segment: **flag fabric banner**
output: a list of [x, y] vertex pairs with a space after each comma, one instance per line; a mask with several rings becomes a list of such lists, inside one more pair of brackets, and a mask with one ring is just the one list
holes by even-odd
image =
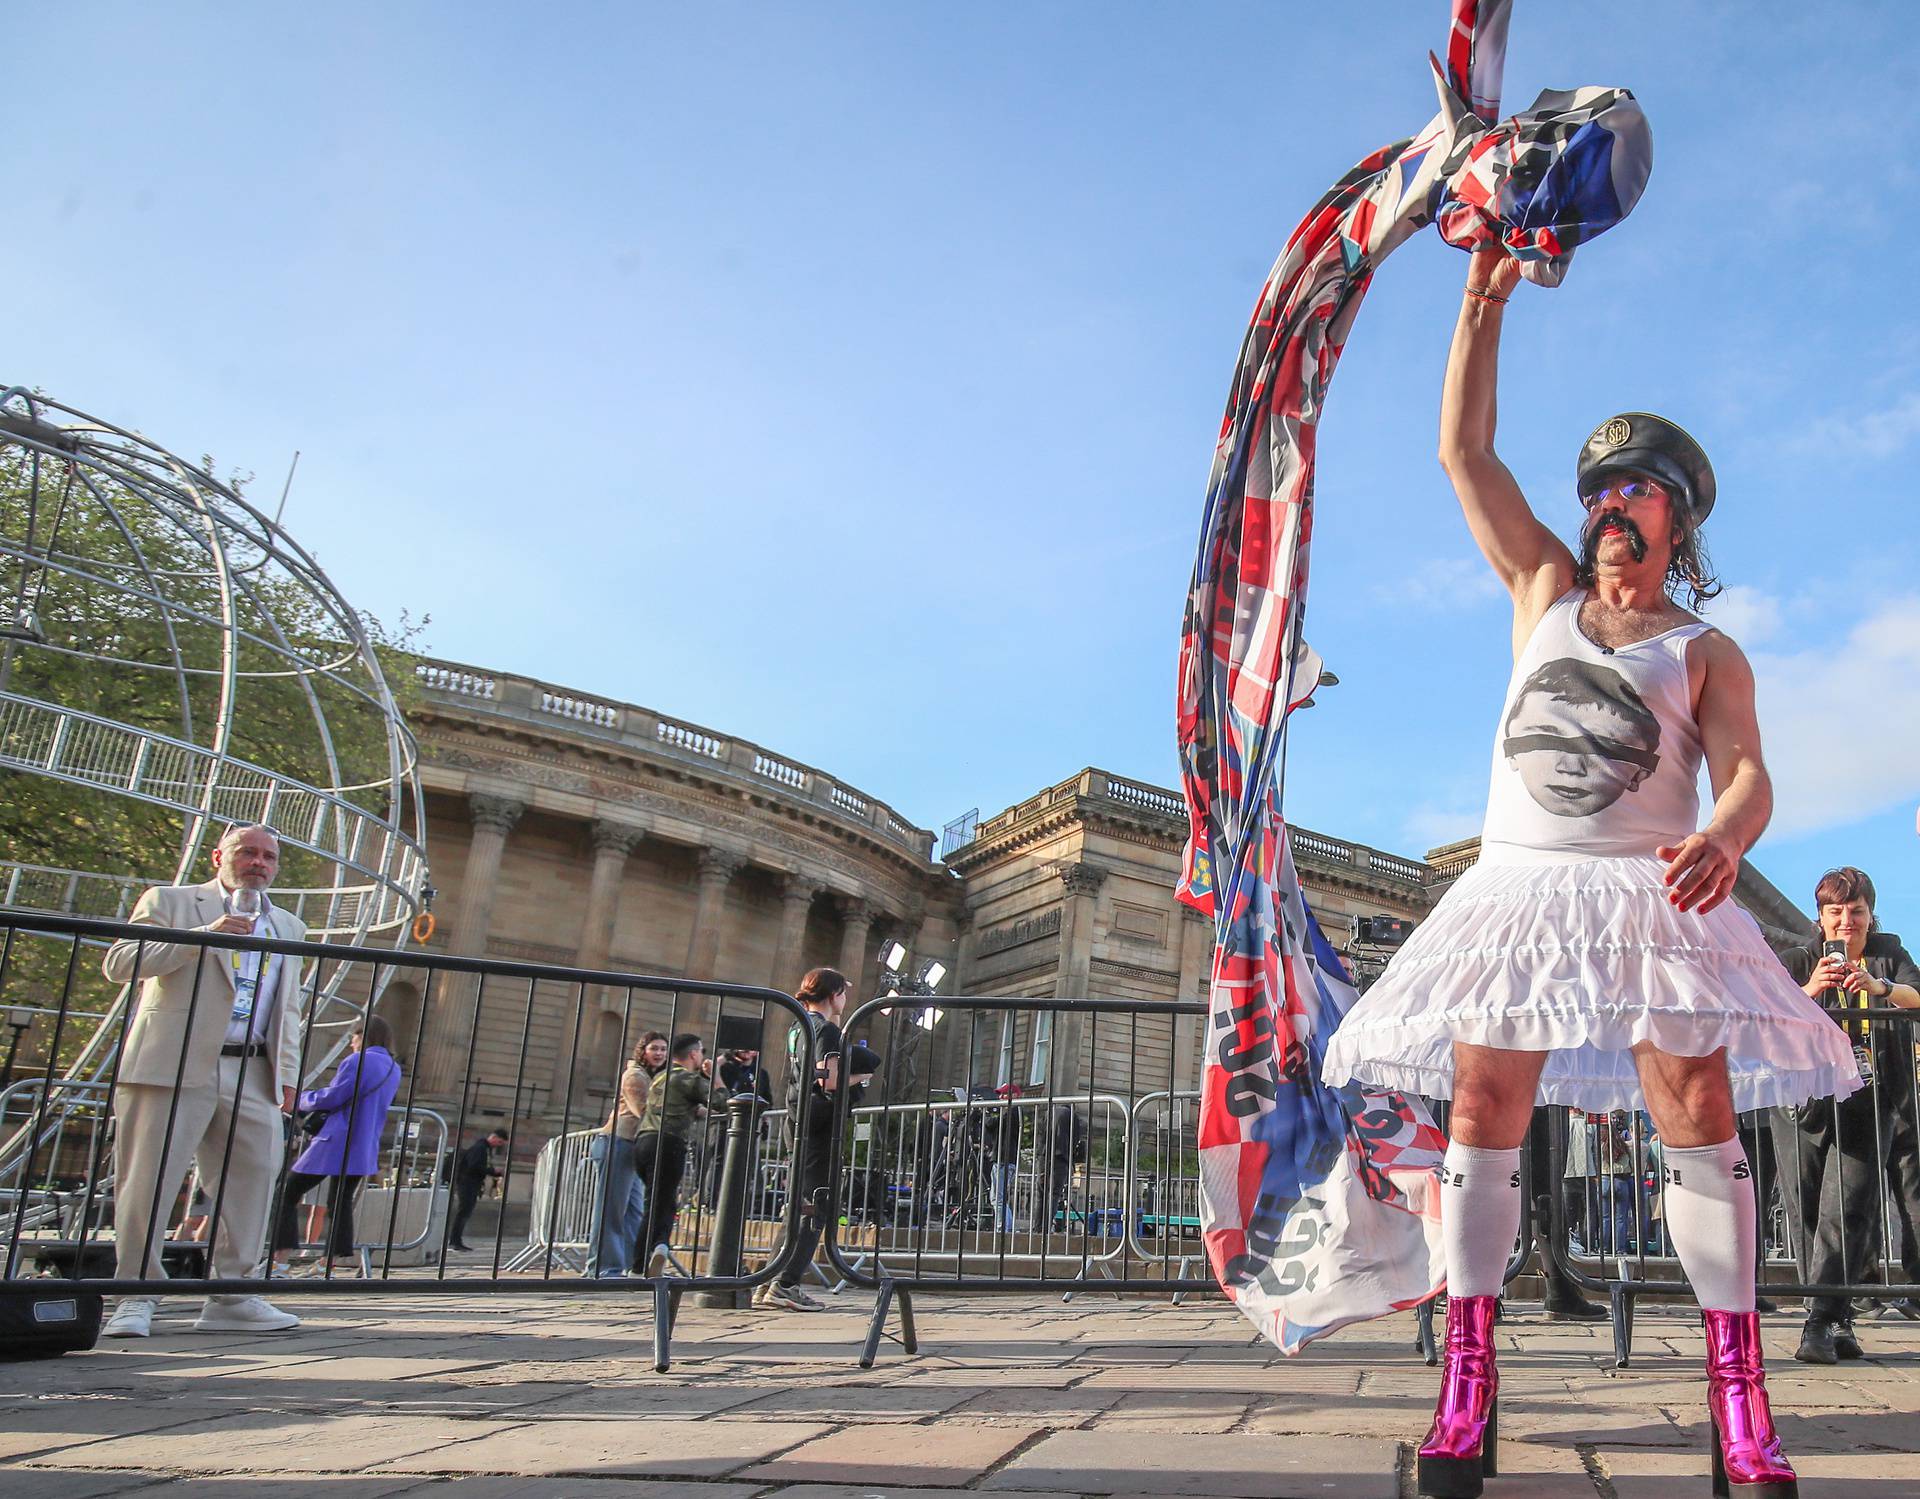
[[1214, 919], [1216, 939], [1200, 1114], [1201, 1222], [1210, 1264], [1228, 1295], [1287, 1353], [1347, 1323], [1419, 1303], [1442, 1288], [1437, 1173], [1445, 1142], [1421, 1100], [1352, 1086], [1330, 1090], [1318, 1080], [1327, 1040], [1357, 996], [1344, 967], [1305, 906], [1280, 805], [1288, 715], [1313, 694], [1323, 667], [1302, 634], [1314, 509], [1317, 428], [1331, 378], [1373, 273], [1388, 253], [1428, 223], [1463, 250], [1500, 244], [1537, 285], [1559, 284], [1574, 248], [1627, 215], [1644, 186], [1652, 158], [1646, 122], [1629, 92], [1614, 88], [1542, 93], [1532, 110], [1496, 125], [1511, 0], [1454, 0], [1445, 64], [1432, 60], [1441, 110], [1419, 135], [1373, 152], [1330, 189], [1294, 230], [1268, 277], [1244, 339], [1214, 457], [1180, 647], [1178, 733], [1190, 826], [1179, 896]]

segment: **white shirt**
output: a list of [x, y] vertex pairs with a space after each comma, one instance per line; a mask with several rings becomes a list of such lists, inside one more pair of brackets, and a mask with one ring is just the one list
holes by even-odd
[[[281, 954], [228, 949], [222, 954], [229, 961], [234, 984], [234, 1005], [225, 1036], [225, 1044], [235, 1046], [268, 1040], [275, 1011]], [[263, 892], [261, 910], [254, 922], [252, 935], [275, 935], [270, 915], [271, 908]]]

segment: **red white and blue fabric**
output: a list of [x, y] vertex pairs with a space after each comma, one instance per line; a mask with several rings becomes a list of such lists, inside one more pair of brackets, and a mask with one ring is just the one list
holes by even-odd
[[1342, 964], [1304, 904], [1280, 807], [1287, 715], [1315, 690], [1322, 664], [1302, 636], [1313, 525], [1317, 428], [1331, 377], [1375, 267], [1398, 245], [1429, 222], [1461, 249], [1502, 244], [1532, 282], [1557, 285], [1575, 247], [1626, 216], [1652, 165], [1647, 123], [1629, 93], [1612, 88], [1543, 93], [1531, 111], [1496, 125], [1510, 0], [1454, 0], [1446, 66], [1433, 59], [1441, 111], [1419, 135], [1375, 151], [1332, 187], [1294, 231], [1266, 281], [1240, 353], [1210, 478], [1180, 651], [1178, 733], [1190, 827], [1179, 895], [1215, 920], [1216, 941], [1200, 1122], [1203, 1234], [1210, 1262], [1225, 1291], [1287, 1353], [1347, 1323], [1418, 1303], [1441, 1289], [1437, 1172], [1445, 1141], [1423, 1105], [1410, 1097], [1318, 1082], [1326, 1041], [1357, 997]]

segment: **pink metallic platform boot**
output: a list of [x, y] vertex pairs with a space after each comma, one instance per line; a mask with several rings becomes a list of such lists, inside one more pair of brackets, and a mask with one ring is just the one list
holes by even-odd
[[1497, 1434], [1497, 1375], [1492, 1337], [1497, 1301], [1496, 1296], [1449, 1298], [1442, 1384], [1433, 1424], [1417, 1455], [1417, 1492], [1425, 1499], [1477, 1499], [1483, 1492], [1483, 1478], [1497, 1474], [1495, 1454]]
[[1760, 1343], [1758, 1314], [1703, 1310], [1707, 1339], [1708, 1397], [1713, 1443], [1712, 1466], [1714, 1495], [1721, 1499], [1797, 1499], [1797, 1479], [1775, 1431], [1765, 1387], [1764, 1358]]

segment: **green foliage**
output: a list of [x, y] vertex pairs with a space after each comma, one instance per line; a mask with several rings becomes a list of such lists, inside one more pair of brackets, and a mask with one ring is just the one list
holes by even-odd
[[[350, 642], [351, 624], [334, 594], [245, 538], [259, 524], [212, 492], [208, 504], [229, 507], [230, 527], [157, 484], [136, 489], [93, 470], [9, 446], [0, 449], [0, 621], [15, 637], [0, 641], [0, 689], [211, 748], [222, 708], [223, 651], [234, 650], [235, 689], [228, 755], [319, 787], [341, 786], [344, 800], [388, 817], [389, 743], [388, 722]], [[0, 802], [0, 856], [22, 862], [163, 881], [173, 879], [189, 832], [180, 813], [107, 791], [10, 770]], [[415, 690], [408, 652], [426, 623], [402, 618], [397, 631], [361, 616], [397, 700]], [[287, 848], [280, 885], [333, 884], [333, 870], [317, 857]], [[231, 581], [235, 632], [223, 628], [223, 600]], [[229, 570], [223, 578], [212, 532], [219, 524]], [[38, 625], [37, 638], [20, 638], [29, 618]]]

